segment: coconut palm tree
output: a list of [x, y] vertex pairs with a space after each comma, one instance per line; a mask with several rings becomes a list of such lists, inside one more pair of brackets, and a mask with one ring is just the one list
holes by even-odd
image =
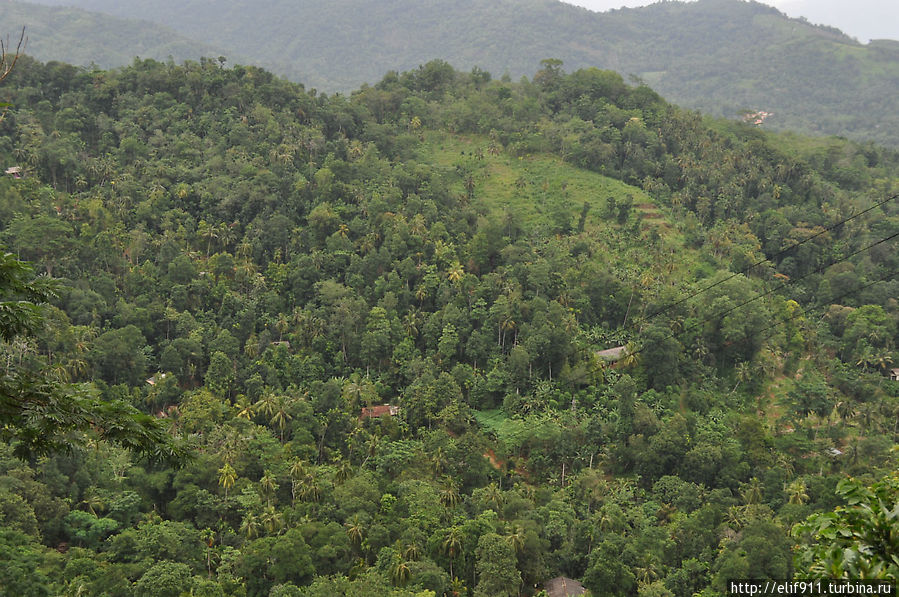
[[102, 497], [94, 491], [90, 491], [85, 495], [85, 499], [80, 503], [86, 505], [91, 514], [96, 517], [100, 517], [97, 512], [100, 511], [105, 510], [105, 503]]
[[225, 497], [227, 500], [229, 489], [235, 484], [237, 477], [236, 470], [230, 465], [232, 464], [226, 462], [223, 467], [219, 469], [219, 484], [225, 489]]
[[449, 529], [446, 536], [441, 544], [441, 551], [450, 558], [450, 576], [453, 577], [453, 563], [456, 557], [461, 553], [463, 537], [462, 531], [457, 527], [455, 526]]
[[763, 496], [763, 492], [761, 482], [757, 477], [752, 477], [748, 483], [746, 483], [742, 489], [741, 494], [745, 504], [757, 504], [761, 503]]
[[440, 492], [439, 500], [444, 507], [450, 510], [454, 509], [458, 505], [461, 500], [457, 485], [454, 480], [449, 480], [447, 484]]
[[725, 521], [733, 528], [737, 530], [742, 528], [746, 521], [746, 513], [743, 507], [734, 505], [729, 508], [725, 517]]
[[283, 526], [283, 517], [274, 506], [268, 504], [264, 509], [260, 517], [260, 522], [269, 534], [273, 534], [280, 531]]
[[242, 395], [236, 402], [235, 406], [237, 409], [237, 418], [242, 418], [247, 420], [251, 420], [255, 414], [255, 406], [248, 400], [246, 396]]
[[401, 553], [405, 559], [409, 561], [418, 561], [421, 556], [421, 548], [417, 543], [413, 542], [405, 546]]
[[451, 262], [447, 274], [447, 276], [451, 283], [456, 284], [463, 278], [465, 272], [463, 267], [458, 260]]
[[346, 530], [346, 534], [353, 546], [360, 549], [364, 538], [364, 526], [358, 514], [353, 514], [344, 524]]
[[282, 444], [284, 441], [284, 432], [288, 422], [293, 418], [287, 411], [287, 401], [283, 396], [279, 396], [276, 401], [275, 409], [270, 419], [269, 424], [278, 427], [279, 431], [279, 438]]
[[336, 484], [340, 485], [353, 476], [353, 470], [352, 463], [345, 459], [341, 459], [337, 464], [337, 466], [334, 478]]
[[735, 374], [737, 382], [731, 393], [735, 392], [741, 383], [748, 381], [752, 378], [752, 370], [750, 364], [744, 361], [737, 364], [735, 368]]
[[506, 542], [512, 547], [516, 555], [520, 555], [524, 548], [525, 531], [523, 527], [519, 525], [516, 525], [509, 530], [508, 534], [504, 537]]
[[321, 489], [316, 474], [313, 472], [309, 472], [300, 482], [298, 494], [303, 501], [314, 502], [318, 502], [321, 497]]
[[212, 573], [211, 566], [213, 557], [215, 554], [213, 547], [215, 542], [216, 532], [209, 528], [205, 528], [201, 533], [201, 538], [206, 546], [205, 551], [208, 575], [211, 579]]
[[239, 530], [246, 535], [248, 539], [258, 537], [260, 525], [259, 520], [253, 513], [247, 513], [244, 517]]
[[277, 399], [273, 393], [265, 392], [261, 398], [254, 404], [254, 408], [259, 412], [268, 417], [272, 417], [277, 408]]
[[411, 575], [411, 572], [407, 562], [398, 554], [397, 554], [394, 559], [391, 569], [391, 578], [395, 585], [402, 587], [407, 584]]
[[429, 460], [429, 464], [432, 472], [435, 478], [442, 474], [448, 464], [445, 452], [442, 447], [438, 446]]
[[279, 486], [273, 474], [269, 471], [265, 471], [259, 482], [260, 486], [260, 492], [266, 500], [270, 506], [271, 502]]
[[809, 500], [806, 483], [802, 479], [797, 479], [786, 486], [786, 492], [788, 495], [788, 500], [790, 504], [795, 504], [799, 505], [804, 504]]
[[501, 513], [503, 498], [501, 491], [495, 482], [491, 482], [484, 490], [484, 498], [487, 503], [492, 506], [492, 509], [499, 514]]

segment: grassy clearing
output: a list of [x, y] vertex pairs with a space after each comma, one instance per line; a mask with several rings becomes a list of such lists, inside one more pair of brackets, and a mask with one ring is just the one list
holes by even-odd
[[501, 409], [492, 409], [480, 411], [474, 410], [473, 413], [475, 418], [480, 426], [493, 433], [501, 440], [521, 433], [524, 425], [522, 420], [512, 419]]
[[[686, 279], [692, 279], [700, 262], [695, 250], [686, 247], [684, 236], [673, 223], [669, 211], [661, 207], [643, 190], [603, 175], [567, 164], [559, 157], [548, 153], [515, 157], [503, 151], [490, 152], [490, 138], [476, 135], [456, 135], [428, 130], [421, 150], [420, 159], [457, 171], [459, 175], [454, 191], [461, 195], [470, 193], [471, 201], [493, 218], [502, 218], [505, 211], [513, 211], [525, 229], [556, 226], [563, 221], [571, 230], [576, 230], [586, 204], [587, 213], [582, 236], [598, 244], [593, 258], [605, 265], [627, 284], [651, 296], [666, 287], [678, 286]], [[625, 222], [618, 223], [616, 210], [610, 210], [609, 204], [619, 205], [630, 201], [631, 211]], [[655, 246], [648, 240], [651, 235], [659, 236]]]
[[[602, 227], [607, 204], [610, 197], [617, 202], [625, 201], [629, 196], [634, 205], [651, 205], [654, 201], [643, 190], [591, 171], [580, 169], [566, 163], [556, 156], [544, 154], [515, 157], [503, 152], [494, 155], [489, 152], [490, 140], [482, 136], [461, 136], [435, 132], [427, 134], [423, 158], [447, 167], [457, 167], [471, 174], [473, 181], [472, 196], [496, 216], [511, 208], [519, 215], [526, 226], [549, 224], [562, 217], [569, 217], [576, 223], [585, 205], [589, 205], [585, 231]], [[461, 181], [459, 193], [467, 192]]]

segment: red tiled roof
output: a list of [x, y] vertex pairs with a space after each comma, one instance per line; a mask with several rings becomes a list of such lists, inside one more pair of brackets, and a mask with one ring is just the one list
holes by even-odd
[[389, 416], [393, 416], [397, 414], [399, 410], [399, 406], [389, 405], [388, 404], [371, 407], [363, 407], [361, 413], [361, 418], [376, 418], [387, 415]]

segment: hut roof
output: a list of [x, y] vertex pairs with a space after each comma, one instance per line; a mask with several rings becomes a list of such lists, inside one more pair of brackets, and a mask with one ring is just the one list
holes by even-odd
[[570, 578], [560, 576], [544, 582], [543, 587], [549, 597], [574, 597], [584, 595], [586, 591], [585, 587], [579, 582]]

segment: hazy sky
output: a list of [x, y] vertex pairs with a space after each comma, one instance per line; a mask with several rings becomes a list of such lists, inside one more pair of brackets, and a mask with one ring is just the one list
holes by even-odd
[[[813, 23], [833, 26], [864, 43], [873, 38], [886, 38], [899, 40], [899, 1], [895, 0], [761, 0], [762, 2], [776, 7], [790, 16], [795, 17], [803, 16]], [[570, 3], [597, 11], [603, 11], [624, 6], [633, 7], [651, 4], [654, 0], [562, 0]]]

